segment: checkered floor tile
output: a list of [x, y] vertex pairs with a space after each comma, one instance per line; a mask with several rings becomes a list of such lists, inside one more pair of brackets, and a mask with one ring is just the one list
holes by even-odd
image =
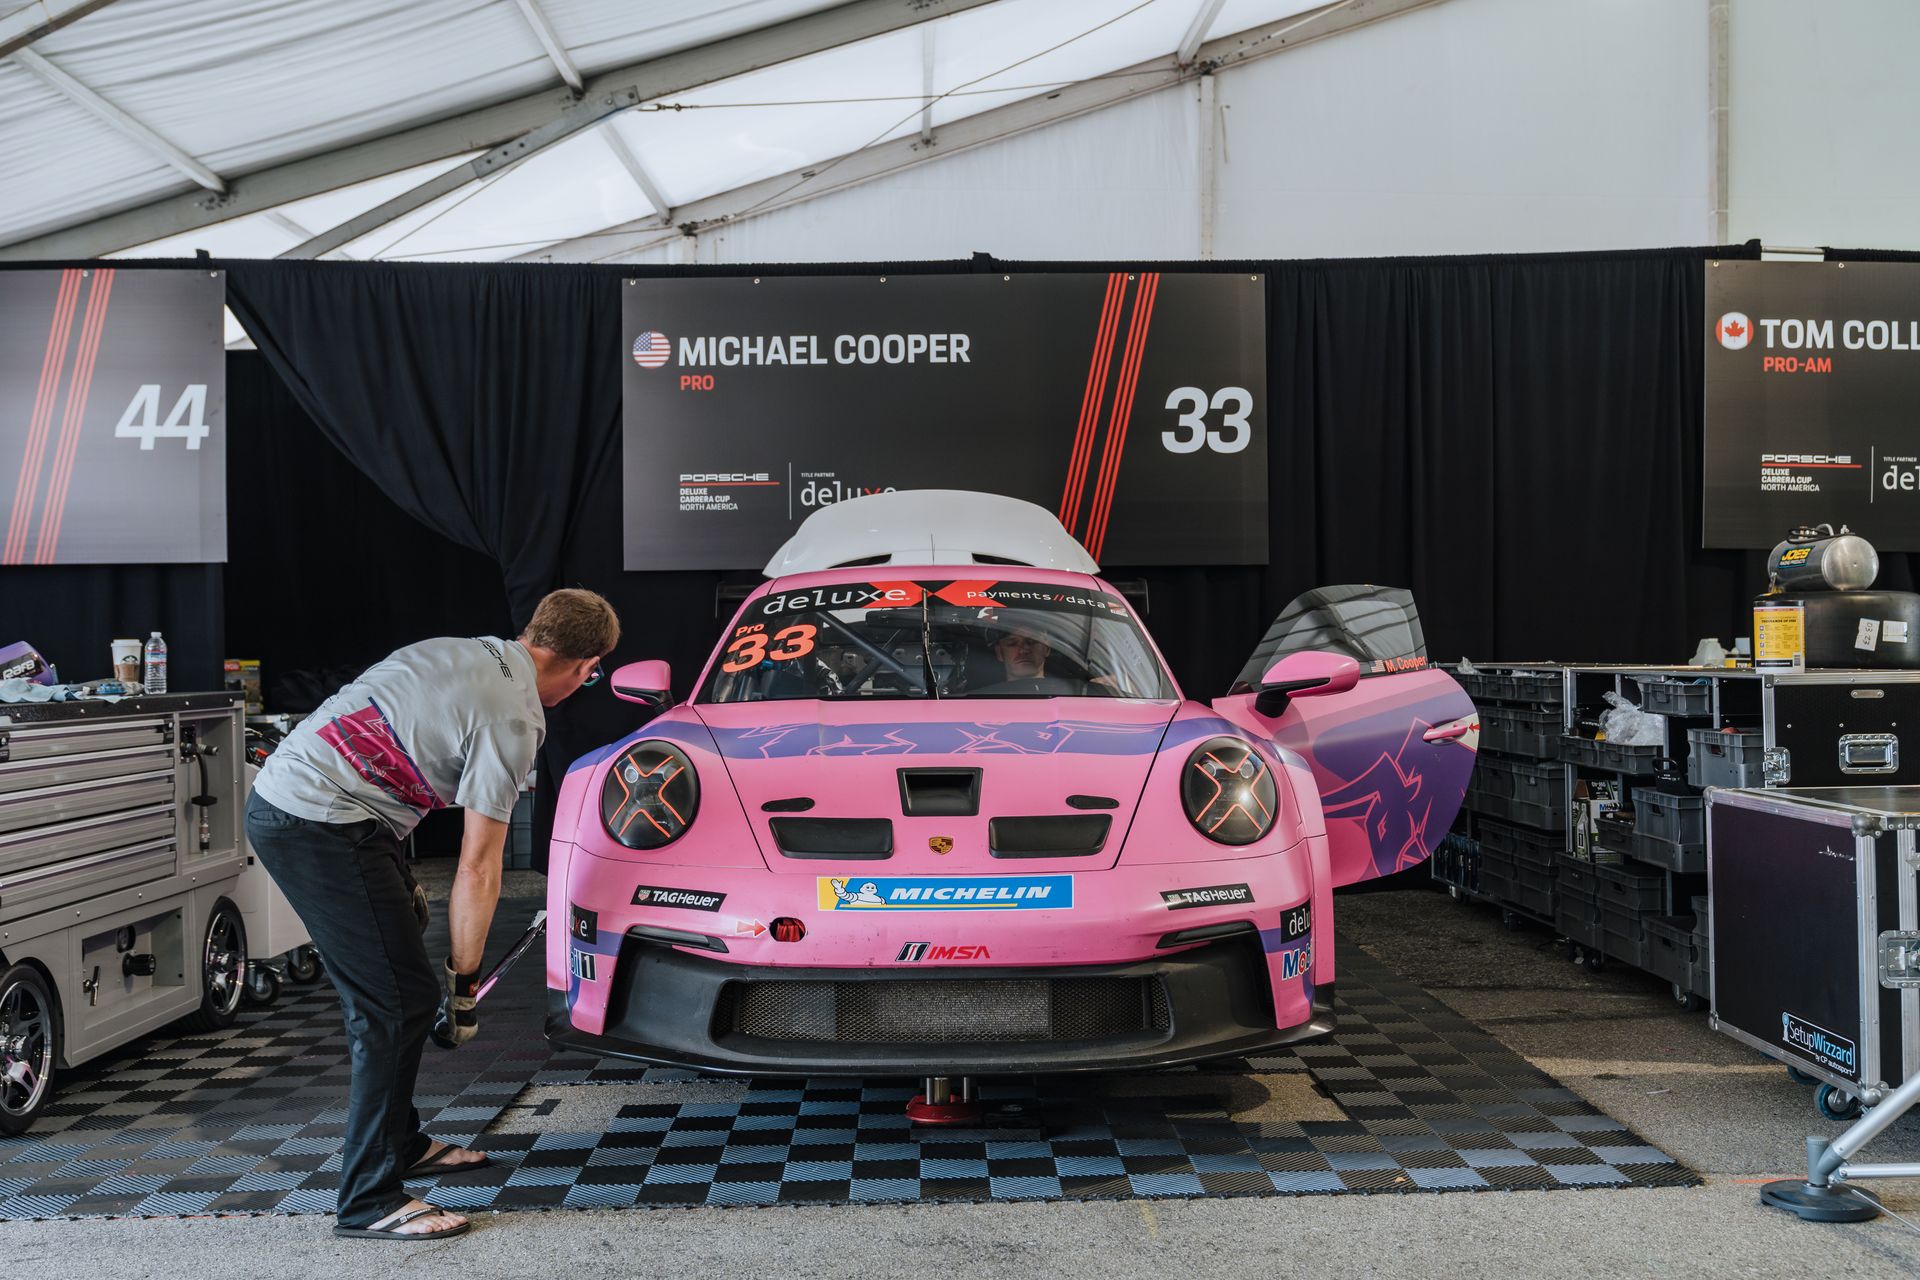
[[[981, 1140], [979, 1134], [914, 1136], [903, 1113], [912, 1082], [876, 1080], [755, 1081], [722, 1100], [622, 1104], [603, 1132], [485, 1132], [527, 1085], [651, 1085], [691, 1079], [691, 1073], [549, 1053], [539, 1033], [543, 999], [539, 965], [520, 965], [489, 999], [481, 1037], [455, 1055], [428, 1048], [418, 1098], [432, 1132], [488, 1150], [494, 1165], [431, 1184], [434, 1202], [461, 1209], [1277, 1195], [1697, 1185], [1694, 1174], [1354, 947], [1341, 948], [1340, 1028], [1332, 1040], [1271, 1056], [1209, 1064], [1196, 1074], [1304, 1072], [1345, 1112], [1345, 1120], [1236, 1121], [1219, 1092], [1156, 1089], [1156, 1076], [1002, 1081], [982, 1087], [986, 1100], [1019, 1101], [1042, 1119], [1042, 1140]], [[48, 1115], [27, 1138], [0, 1141], [0, 1218], [332, 1211], [348, 1066], [336, 1000], [324, 983], [252, 1013], [225, 1035], [149, 1041], [67, 1076]]]

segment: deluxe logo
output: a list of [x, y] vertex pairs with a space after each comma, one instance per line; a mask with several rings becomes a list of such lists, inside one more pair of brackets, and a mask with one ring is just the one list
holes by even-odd
[[577, 940], [589, 943], [597, 941], [597, 913], [572, 904], [570, 912], [569, 933]]
[[985, 960], [990, 959], [989, 948], [984, 945], [935, 945], [925, 942], [910, 942], [903, 946], [897, 958], [898, 963], [945, 962]]
[[1282, 914], [1282, 938], [1288, 942], [1298, 940], [1311, 932], [1312, 926], [1311, 903], [1307, 902]]
[[853, 498], [897, 491], [894, 486], [864, 486], [835, 479], [810, 479], [802, 487], [798, 496], [801, 507], [818, 509]]
[[680, 908], [712, 912], [718, 911], [727, 896], [723, 893], [673, 888], [667, 888], [643, 885], [636, 888], [632, 901], [633, 905]]
[[1239, 884], [1160, 891], [1164, 904], [1170, 911], [1215, 905], [1253, 903], [1254, 896], [1248, 884]]
[[1788, 1013], [1782, 1012], [1782, 1040], [1789, 1046], [1810, 1054], [1850, 1076], [1857, 1076], [1858, 1063], [1856, 1046], [1852, 1041]]
[[857, 880], [851, 877], [817, 877], [818, 906], [823, 911], [1060, 910], [1073, 908], [1073, 876], [1067, 875], [991, 877], [973, 876], [882, 877]]
[[1750, 320], [1743, 312], [1729, 312], [1722, 316], [1716, 326], [1716, 335], [1724, 349], [1737, 350], [1745, 348], [1751, 339], [1752, 326]]

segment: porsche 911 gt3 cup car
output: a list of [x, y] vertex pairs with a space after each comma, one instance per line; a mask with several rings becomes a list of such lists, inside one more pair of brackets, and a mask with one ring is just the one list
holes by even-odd
[[550, 868], [548, 943], [549, 1039], [567, 1047], [712, 1071], [765, 1074], [970, 1076], [1151, 1067], [1255, 1051], [1323, 1034], [1332, 1028], [1334, 888], [1422, 862], [1454, 819], [1478, 748], [1476, 711], [1447, 673], [1428, 667], [1411, 598], [1390, 588], [1327, 588], [1302, 597], [1275, 622], [1229, 693], [1208, 705], [1184, 699], [1130, 603], [1047, 511], [1005, 497], [926, 491], [875, 495], [826, 508], [805, 521], [724, 631], [688, 702], [671, 707], [666, 663], [630, 663], [611, 678], [617, 695], [666, 709], [629, 736], [574, 762], [560, 792]]

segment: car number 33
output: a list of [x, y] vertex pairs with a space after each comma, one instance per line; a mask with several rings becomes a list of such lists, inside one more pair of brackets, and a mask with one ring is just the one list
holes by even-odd
[[[1162, 431], [1161, 438], [1166, 451], [1177, 454], [1196, 453], [1204, 447], [1218, 453], [1231, 454], [1244, 450], [1252, 440], [1252, 429], [1248, 418], [1253, 406], [1253, 397], [1247, 389], [1235, 386], [1223, 387], [1209, 396], [1202, 388], [1188, 386], [1177, 388], [1169, 394], [1165, 407], [1178, 412], [1177, 429]], [[1210, 426], [1206, 416], [1209, 409], [1223, 411], [1220, 428]]]

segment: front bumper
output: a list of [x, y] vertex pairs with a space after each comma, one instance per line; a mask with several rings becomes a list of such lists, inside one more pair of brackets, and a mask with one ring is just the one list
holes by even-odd
[[1327, 1035], [1333, 1028], [1333, 985], [1308, 983], [1308, 1017], [1295, 1025], [1277, 1026], [1268, 965], [1258, 934], [1250, 931], [1165, 956], [1120, 965], [875, 969], [762, 966], [718, 961], [630, 933], [621, 939], [600, 1035], [575, 1027], [564, 991], [550, 990], [546, 1036], [556, 1047], [721, 1073], [764, 1076], [846, 1075], [851, 1076], [998, 1075], [1129, 1070], [1172, 1066], [1222, 1056], [1252, 1053]]

